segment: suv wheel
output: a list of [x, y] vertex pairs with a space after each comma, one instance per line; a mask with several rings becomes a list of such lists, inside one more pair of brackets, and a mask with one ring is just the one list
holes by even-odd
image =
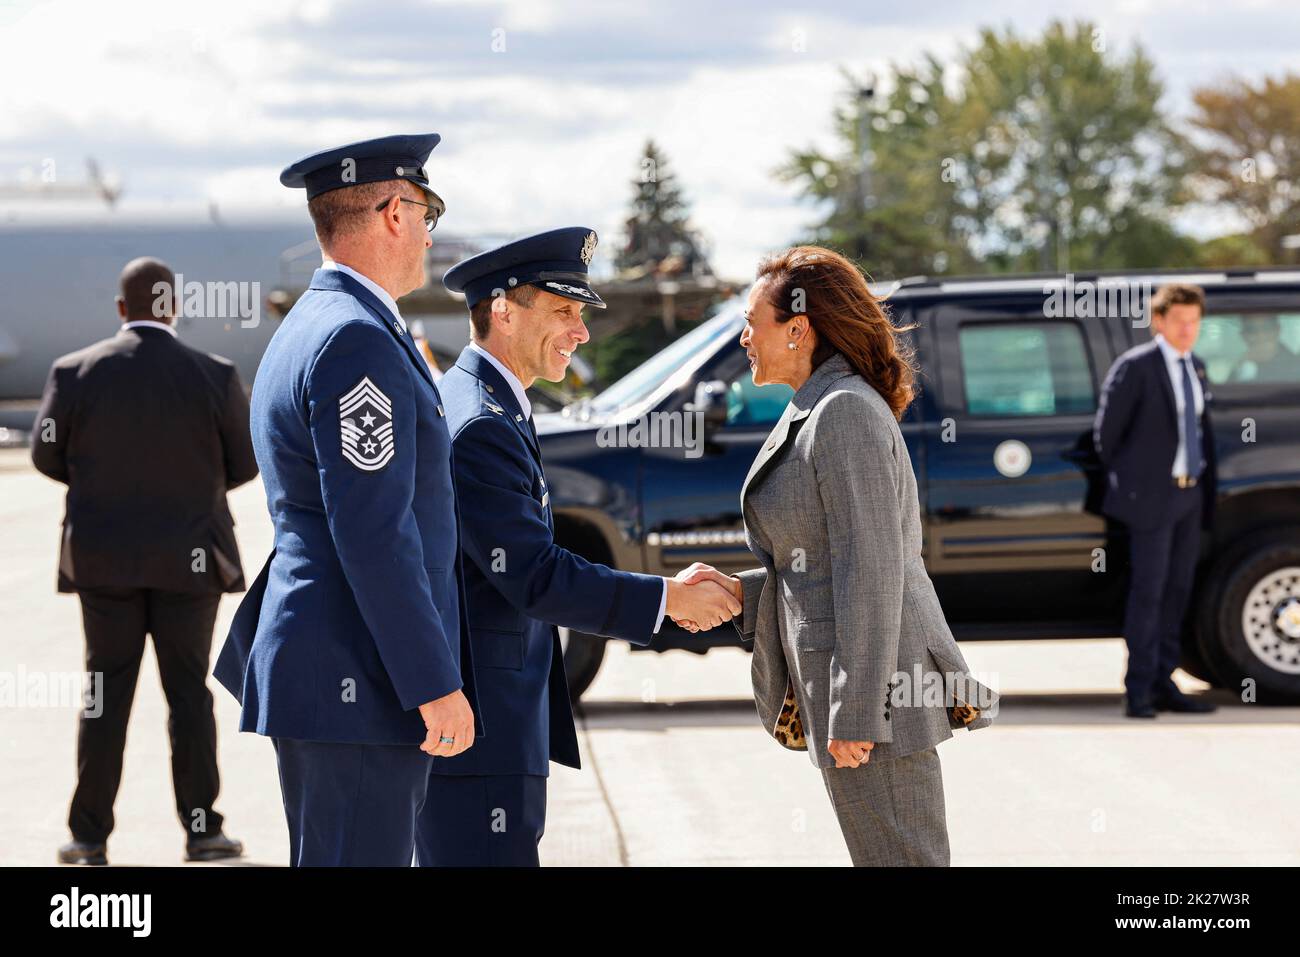
[[1300, 527], [1289, 527], [1250, 535], [1216, 562], [1208, 575], [1209, 593], [1201, 606], [1198, 641], [1201, 653], [1209, 666], [1228, 688], [1240, 689], [1242, 681], [1254, 678], [1260, 701], [1300, 702]]
[[571, 699], [576, 703], [594, 680], [600, 668], [604, 656], [607, 639], [562, 627], [558, 629], [564, 656], [564, 662]]

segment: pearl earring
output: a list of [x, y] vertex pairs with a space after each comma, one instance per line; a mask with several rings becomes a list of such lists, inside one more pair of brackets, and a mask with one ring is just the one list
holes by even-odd
[[788, 349], [793, 350], [797, 350], [798, 346], [795, 342], [792, 341], [787, 343]]

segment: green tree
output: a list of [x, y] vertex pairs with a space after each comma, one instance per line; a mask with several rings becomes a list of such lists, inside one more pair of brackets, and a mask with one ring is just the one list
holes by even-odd
[[956, 221], [963, 212], [952, 190], [937, 190], [936, 144], [943, 143], [942, 130], [953, 125], [958, 107], [945, 90], [943, 64], [929, 55], [918, 68], [894, 67], [890, 92], [880, 101], [874, 79], [845, 73], [847, 92], [835, 110], [835, 127], [842, 148], [832, 156], [813, 149], [795, 152], [777, 175], [799, 184], [803, 195], [828, 208], [828, 214], [816, 227], [810, 240], [839, 249], [856, 260], [876, 278], [969, 270], [975, 266]]
[[[1107, 52], [1104, 36], [1093, 24], [1054, 21], [1034, 40], [988, 29], [949, 66], [929, 55], [915, 68], [893, 66], [886, 97], [861, 98], [835, 115], [843, 149], [831, 158], [812, 149], [794, 154], [780, 174], [798, 183], [807, 198], [829, 202], [830, 211], [811, 236], [856, 255], [878, 276], [981, 270], [1057, 270], [1191, 264], [1196, 244], [1173, 231], [1169, 214], [1183, 202], [1184, 144], [1157, 107], [1163, 91], [1151, 62], [1138, 46], [1124, 56]], [[871, 194], [846, 182], [865, 170]]]
[[660, 274], [702, 276], [712, 274], [699, 239], [689, 224], [689, 211], [675, 176], [670, 170], [667, 158], [652, 140], [648, 140], [641, 155], [639, 175], [632, 181], [633, 195], [630, 211], [625, 223], [625, 240], [615, 259], [615, 268], [628, 279]]
[[1195, 111], [1190, 121], [1200, 140], [1192, 155], [1194, 181], [1204, 199], [1231, 207], [1249, 226], [1245, 234], [1208, 244], [1202, 258], [1207, 265], [1253, 264], [1260, 262], [1297, 262], [1297, 250], [1285, 247], [1284, 237], [1300, 234], [1300, 75], [1289, 74], [1279, 79], [1266, 78], [1256, 86], [1236, 77], [1221, 85], [1199, 88], [1193, 95]]

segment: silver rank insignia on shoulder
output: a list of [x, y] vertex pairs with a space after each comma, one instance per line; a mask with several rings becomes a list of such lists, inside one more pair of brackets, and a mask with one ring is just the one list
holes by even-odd
[[514, 417], [516, 422], [520, 422], [524, 419], [523, 418], [522, 414], [518, 414]]
[[340, 426], [343, 457], [357, 468], [366, 471], [375, 471], [384, 467], [395, 455], [391, 401], [368, 377], [363, 377], [355, 386], [339, 399]]

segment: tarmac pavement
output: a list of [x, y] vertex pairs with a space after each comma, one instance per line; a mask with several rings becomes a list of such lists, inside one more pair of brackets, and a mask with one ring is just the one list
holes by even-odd
[[[1124, 643], [1114, 640], [967, 643], [962, 646], [973, 671], [1002, 693], [1001, 712], [992, 728], [959, 733], [940, 746], [953, 865], [1300, 865], [1300, 830], [1294, 801], [1300, 790], [1300, 708], [1269, 708], [1214, 691], [1221, 710], [1209, 716], [1161, 714], [1154, 722], [1125, 719], [1121, 713]], [[545, 865], [846, 865], [850, 863], [818, 773], [804, 755], [783, 750], [760, 728], [749, 696], [748, 655], [740, 649], [718, 649], [707, 654], [634, 652], [614, 641], [581, 714], [582, 771], [553, 766], [542, 860]], [[66, 838], [66, 814], [74, 782], [78, 698], [58, 695], [57, 676], [78, 674], [83, 665], [78, 601], [54, 591], [63, 487], [33, 471], [23, 450], [0, 450], [0, 681], [9, 681], [9, 699], [0, 700], [0, 865], [46, 865]], [[184, 834], [175, 816], [166, 731], [166, 709], [151, 648], [141, 669], [109, 854], [113, 864], [164, 865], [182, 861]], [[284, 864], [289, 849], [270, 741], [237, 731], [238, 707], [213, 681], [227, 833], [244, 840], [248, 853], [239, 866]], [[230, 495], [247, 579], [256, 574], [270, 547], [271, 528], [260, 483], [253, 482]], [[220, 645], [240, 596], [223, 598], [213, 645]], [[1185, 691], [1205, 686], [1180, 672]]]

